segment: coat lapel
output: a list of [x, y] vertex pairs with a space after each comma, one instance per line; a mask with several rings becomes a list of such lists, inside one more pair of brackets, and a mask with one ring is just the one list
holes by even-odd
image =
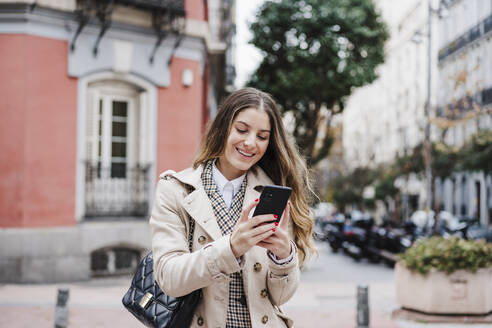
[[[192, 186], [194, 190], [182, 199], [182, 206], [186, 211], [205, 231], [214, 240], [219, 239], [222, 235], [220, 228], [218, 224], [210, 201], [202, 185], [201, 178], [201, 174], [203, 170], [203, 165], [196, 169], [190, 168], [172, 175], [177, 179], [183, 183]], [[261, 168], [255, 166], [255, 170], [249, 170], [247, 177], [247, 184], [243, 204], [243, 208], [260, 196], [262, 186], [266, 184], [272, 184], [271, 180], [264, 172]]]
[[203, 188], [201, 181], [201, 174], [203, 170], [203, 166], [201, 166], [196, 169], [189, 168], [172, 175], [181, 182], [187, 185], [192, 186], [194, 190], [182, 199], [182, 205], [185, 210], [206, 233], [214, 240], [216, 240], [222, 236], [221, 232], [215, 217], [210, 201]]
[[215, 217], [213, 210], [211, 206], [210, 201], [203, 188], [200, 188], [195, 190], [189, 194], [183, 199], [182, 204], [183, 207], [188, 213], [205, 231], [214, 240], [216, 240], [222, 236], [221, 231]]

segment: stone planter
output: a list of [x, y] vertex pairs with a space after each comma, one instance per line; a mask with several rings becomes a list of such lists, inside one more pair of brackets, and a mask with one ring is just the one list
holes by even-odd
[[434, 314], [465, 314], [484, 315], [492, 311], [492, 268], [480, 269], [473, 273], [462, 270], [457, 271], [449, 275], [439, 271], [433, 270], [426, 275], [411, 271], [398, 262], [395, 267], [396, 293], [398, 303], [404, 308]]

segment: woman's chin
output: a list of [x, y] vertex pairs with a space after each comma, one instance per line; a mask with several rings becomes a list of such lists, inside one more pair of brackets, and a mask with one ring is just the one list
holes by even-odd
[[246, 171], [250, 169], [254, 164], [254, 161], [250, 160], [251, 161], [237, 160], [235, 164], [234, 162], [234, 166], [237, 170], [242, 171]]

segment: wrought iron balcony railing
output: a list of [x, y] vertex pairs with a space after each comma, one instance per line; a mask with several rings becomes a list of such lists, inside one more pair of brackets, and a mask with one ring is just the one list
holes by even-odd
[[118, 174], [115, 179], [114, 168], [108, 167], [102, 167], [93, 163], [86, 163], [86, 170], [85, 193], [85, 217], [143, 217], [147, 215], [149, 211], [149, 182], [150, 184], [149, 169], [150, 165], [139, 165], [130, 168], [126, 168], [124, 174]]
[[492, 29], [492, 15], [490, 15], [451, 42], [439, 50], [438, 60], [441, 61], [461, 49], [467, 47], [474, 41], [488, 34]]

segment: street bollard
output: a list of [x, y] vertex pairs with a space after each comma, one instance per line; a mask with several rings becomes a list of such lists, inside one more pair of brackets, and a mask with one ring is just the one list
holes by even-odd
[[56, 306], [55, 311], [55, 316], [54, 327], [57, 328], [66, 328], [68, 325], [68, 305], [69, 293], [69, 289], [67, 289], [59, 288], [58, 290]]
[[369, 328], [369, 309], [368, 290], [368, 286], [364, 285], [359, 285], [357, 288], [357, 328]]

